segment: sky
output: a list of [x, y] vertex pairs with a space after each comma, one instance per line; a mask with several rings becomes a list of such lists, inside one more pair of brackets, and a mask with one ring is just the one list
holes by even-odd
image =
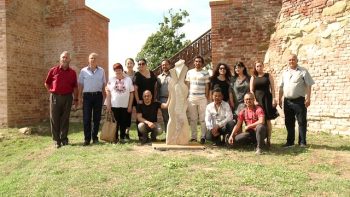
[[174, 13], [178, 12], [179, 9], [186, 10], [190, 15], [184, 20], [189, 21], [179, 30], [186, 34], [186, 38], [192, 41], [194, 40], [211, 28], [211, 12], [209, 4], [209, 0], [86, 0], [85, 2], [87, 6], [91, 8], [110, 19], [109, 26], [109, 69], [111, 69], [111, 65], [118, 62], [124, 65], [125, 59], [129, 57], [135, 58], [150, 35], [159, 29], [159, 23], [163, 21], [163, 15], [167, 16], [168, 10], [172, 8]]

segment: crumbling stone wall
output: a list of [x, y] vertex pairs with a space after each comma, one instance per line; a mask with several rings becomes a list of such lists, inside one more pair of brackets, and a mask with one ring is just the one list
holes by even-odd
[[276, 22], [276, 31], [272, 34], [269, 49], [266, 54], [265, 61], [270, 67], [269, 71], [275, 74], [275, 78], [279, 79], [282, 70], [286, 67], [288, 55], [293, 52], [298, 55], [300, 65], [308, 69], [316, 84], [312, 88], [311, 105], [308, 110], [308, 126], [310, 130], [325, 131], [330, 131], [334, 133], [342, 133], [350, 134], [350, 32], [350, 1], [346, 0], [284, 0], [279, 16]]
[[[300, 65], [307, 68], [316, 82], [312, 89], [311, 105], [308, 110], [308, 129], [316, 131], [329, 131], [335, 133], [350, 134], [350, 14], [350, 0], [281, 0], [277, 1], [265, 0], [212, 0], [210, 3], [212, 15], [212, 52], [213, 66], [220, 62], [225, 62], [231, 65], [238, 60], [243, 60], [251, 70], [253, 61], [257, 59], [264, 60], [267, 66], [267, 71], [274, 75], [276, 83], [276, 96], [278, 92], [277, 86], [282, 70], [287, 66], [289, 54], [294, 53], [298, 55]], [[283, 117], [276, 120], [275, 124], [283, 127]]]

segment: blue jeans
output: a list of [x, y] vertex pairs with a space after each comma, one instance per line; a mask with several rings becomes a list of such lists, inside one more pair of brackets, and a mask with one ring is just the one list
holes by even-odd
[[300, 98], [292, 99], [284, 99], [284, 105], [285, 123], [288, 134], [287, 135], [287, 144], [289, 145], [293, 145], [295, 140], [295, 123], [296, 119], [298, 121], [299, 131], [299, 135], [298, 144], [305, 144], [306, 146], [306, 142], [307, 120], [307, 109], [304, 103], [306, 98], [302, 97], [298, 97]]
[[[91, 93], [83, 93], [83, 121], [84, 131], [85, 141], [91, 142], [90, 141], [92, 137], [93, 140], [98, 140], [98, 133], [100, 124], [103, 98], [102, 92], [95, 92]], [[92, 129], [91, 123], [91, 119], [93, 119], [93, 127]], [[93, 130], [92, 132], [90, 131]]]

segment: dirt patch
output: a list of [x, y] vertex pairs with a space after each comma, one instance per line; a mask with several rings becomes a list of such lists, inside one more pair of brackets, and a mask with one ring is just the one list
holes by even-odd
[[340, 176], [345, 178], [346, 179], [350, 179], [350, 165], [349, 167], [350, 161], [350, 153], [343, 153], [335, 152], [335, 156], [333, 158], [330, 162], [332, 165], [336, 166], [337, 169], [344, 169], [340, 172]]

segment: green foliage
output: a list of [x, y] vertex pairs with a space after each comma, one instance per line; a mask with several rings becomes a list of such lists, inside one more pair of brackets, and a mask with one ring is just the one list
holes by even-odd
[[148, 66], [152, 69], [156, 67], [160, 64], [163, 59], [170, 58], [185, 46], [189, 44], [190, 40], [184, 41], [185, 37], [185, 33], [182, 33], [180, 30], [185, 24], [184, 20], [189, 16], [188, 11], [180, 9], [178, 13], [173, 13], [172, 8], [168, 12], [168, 16], [163, 16], [163, 22], [159, 23], [159, 30], [148, 37], [140, 52], [137, 55], [137, 59], [142, 58], [146, 58], [148, 62]]

